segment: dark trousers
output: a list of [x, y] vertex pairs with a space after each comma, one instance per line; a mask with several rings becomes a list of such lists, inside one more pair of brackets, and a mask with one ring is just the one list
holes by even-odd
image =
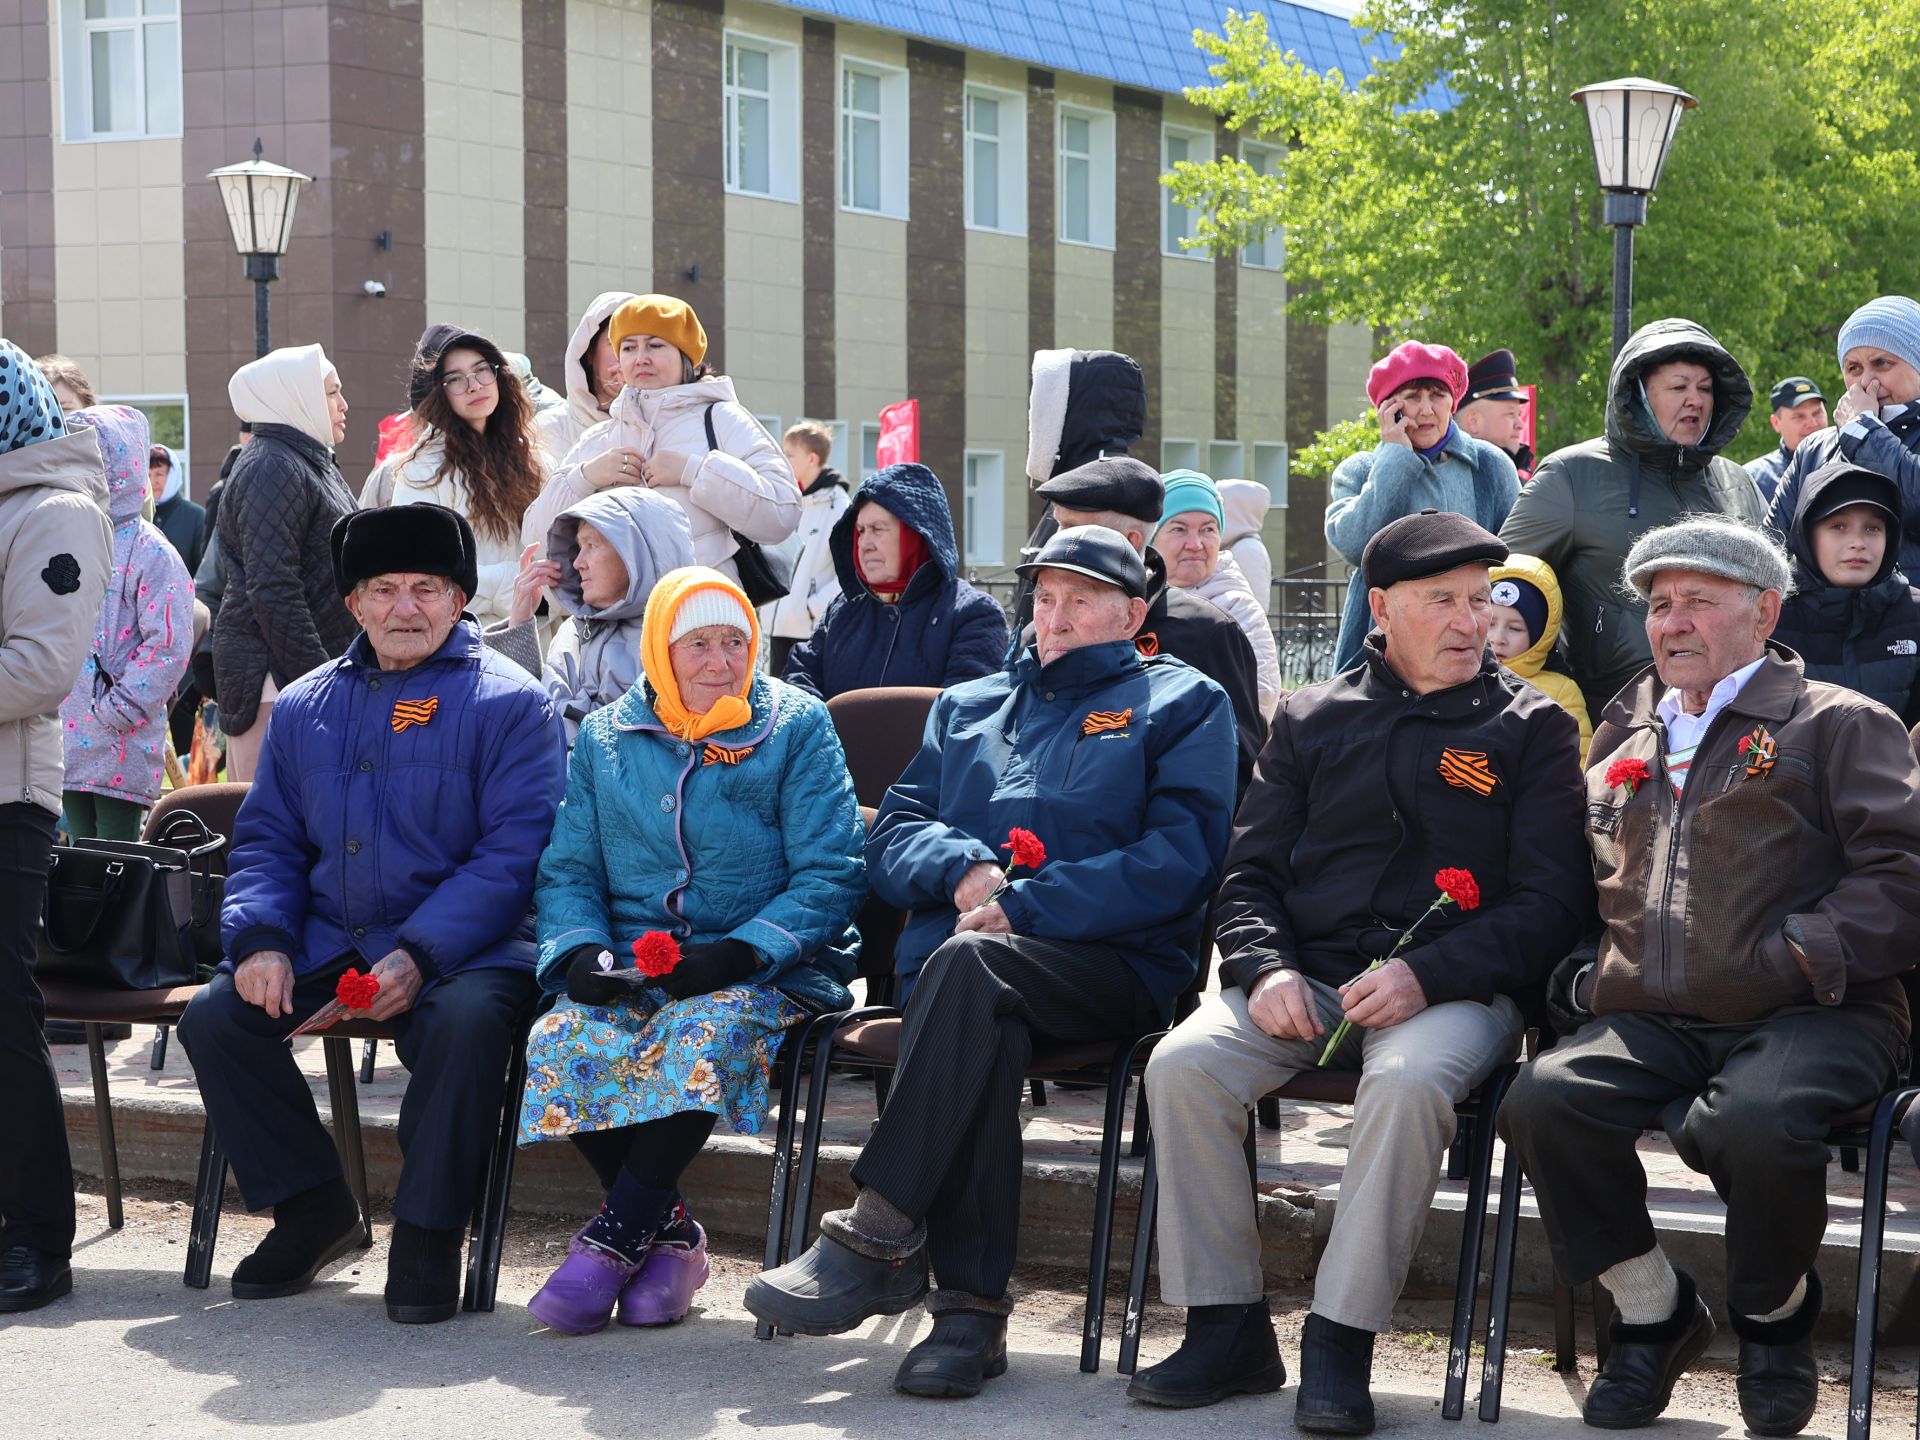
[[1498, 1126], [1531, 1178], [1557, 1267], [1568, 1283], [1579, 1284], [1655, 1247], [1657, 1238], [1646, 1208], [1647, 1176], [1634, 1148], [1643, 1131], [1661, 1126], [1689, 1167], [1707, 1174], [1726, 1206], [1727, 1303], [1738, 1313], [1761, 1316], [1779, 1307], [1814, 1264], [1826, 1225], [1827, 1133], [1834, 1118], [1875, 1102], [1895, 1081], [1905, 1060], [1905, 1044], [1892, 1021], [1874, 1009], [1837, 1007], [1786, 1013], [1756, 1025], [1712, 1026], [1643, 1013], [1601, 1017], [1522, 1068], [1502, 1107]]
[[929, 1226], [929, 1254], [940, 1287], [991, 1299], [1005, 1295], [1015, 1256], [1022, 1171], [1022, 1139], [1019, 1110], [1035, 1039], [1074, 1044], [1124, 1038], [1164, 1023], [1121, 953], [1111, 946], [969, 932], [946, 941], [927, 962], [905, 1011], [900, 1064], [885, 1110], [852, 1172], [856, 1185], [873, 1188], [899, 1210]]
[[0, 804], [0, 1158], [0, 1249], [20, 1243], [62, 1258], [70, 1257], [76, 1224], [72, 1173], [61, 1095], [43, 1031], [44, 1003], [32, 975], [56, 818], [35, 804]]
[[[396, 1022], [396, 1053], [410, 1073], [397, 1128], [403, 1163], [392, 1209], [395, 1217], [428, 1230], [460, 1229], [470, 1217], [497, 1130], [511, 1046], [520, 1041], [537, 985], [526, 970], [489, 968], [455, 973], [430, 985]], [[191, 1002], [177, 1029], [191, 1058], [206, 1109], [248, 1208], [257, 1211], [343, 1176], [337, 1149], [319, 1118], [310, 1088], [284, 1037], [333, 995], [339, 975], [360, 958], [349, 956], [296, 979], [292, 1016], [274, 1017], [240, 999], [231, 974], [223, 971]]]

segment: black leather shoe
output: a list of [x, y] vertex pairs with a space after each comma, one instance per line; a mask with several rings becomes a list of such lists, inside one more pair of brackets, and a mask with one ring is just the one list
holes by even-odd
[[343, 1181], [334, 1180], [274, 1206], [275, 1225], [256, 1249], [235, 1267], [231, 1293], [238, 1299], [278, 1298], [299, 1293], [309, 1287], [322, 1269], [357, 1247], [362, 1235], [360, 1209]]
[[1189, 1307], [1183, 1344], [1165, 1360], [1137, 1372], [1126, 1390], [1131, 1399], [1168, 1408], [1192, 1408], [1210, 1405], [1235, 1395], [1271, 1393], [1285, 1385], [1287, 1376], [1272, 1323], [1269, 1301], [1264, 1298], [1254, 1303]]
[[1626, 1429], [1648, 1425], [1665, 1410], [1678, 1377], [1704, 1352], [1716, 1331], [1710, 1312], [1698, 1297], [1694, 1281], [1684, 1272], [1676, 1272], [1679, 1285], [1677, 1309], [1667, 1320], [1652, 1325], [1627, 1325], [1616, 1310], [1609, 1319], [1610, 1348], [1606, 1365], [1590, 1387], [1582, 1410], [1585, 1423], [1597, 1428]]
[[396, 1219], [391, 1239], [384, 1299], [389, 1320], [405, 1324], [437, 1323], [452, 1318], [458, 1311], [463, 1234], [460, 1230], [430, 1230]]
[[743, 1304], [758, 1320], [798, 1334], [827, 1335], [842, 1333], [877, 1315], [899, 1315], [919, 1304], [928, 1291], [924, 1224], [902, 1242], [886, 1242], [856, 1233], [844, 1222], [849, 1210], [823, 1215], [820, 1238], [800, 1257], [754, 1278], [746, 1288]]
[[[1010, 1306], [1004, 1302], [976, 1301], [974, 1297], [960, 1297], [947, 1303], [953, 1308], [935, 1308], [933, 1328], [927, 1338], [909, 1350], [897, 1372], [894, 1385], [902, 1393], [931, 1398], [968, 1398], [979, 1394], [985, 1380], [1003, 1375], [1007, 1369], [1006, 1336]], [[929, 1307], [941, 1305], [940, 1292], [935, 1292]], [[991, 1308], [970, 1308], [970, 1303]]]
[[38, 1309], [72, 1292], [72, 1273], [69, 1261], [55, 1257], [23, 1244], [14, 1244], [0, 1252], [0, 1312], [20, 1312]]
[[1369, 1388], [1375, 1332], [1339, 1324], [1310, 1312], [1303, 1327], [1301, 1345], [1301, 1373], [1295, 1413], [1295, 1427], [1309, 1432], [1348, 1435], [1367, 1435], [1375, 1429], [1375, 1411]]
[[1818, 1374], [1812, 1335], [1822, 1309], [1823, 1293], [1818, 1274], [1809, 1272], [1806, 1298], [1796, 1313], [1776, 1322], [1759, 1322], [1729, 1311], [1730, 1325], [1740, 1341], [1737, 1386], [1741, 1414], [1750, 1432], [1763, 1436], [1793, 1436], [1810, 1422], [1818, 1401]]

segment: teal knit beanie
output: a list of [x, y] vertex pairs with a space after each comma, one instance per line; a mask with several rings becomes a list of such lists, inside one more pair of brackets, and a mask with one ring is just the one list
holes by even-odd
[[1164, 472], [1161, 477], [1164, 487], [1164, 499], [1160, 521], [1162, 525], [1173, 516], [1187, 512], [1203, 512], [1211, 515], [1219, 526], [1224, 529], [1224, 510], [1213, 478], [1193, 470], [1183, 468]]

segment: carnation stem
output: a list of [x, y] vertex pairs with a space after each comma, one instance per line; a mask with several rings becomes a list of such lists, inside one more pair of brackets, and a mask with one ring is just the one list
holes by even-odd
[[[1369, 974], [1379, 969], [1396, 957], [1409, 942], [1422, 922], [1437, 911], [1454, 901], [1444, 892], [1403, 933], [1387, 956], [1376, 959], [1361, 974]], [[1336, 1028], [1317, 1061], [1317, 1068], [1324, 1068], [1354, 1027], [1352, 1020], [1343, 1019]]]

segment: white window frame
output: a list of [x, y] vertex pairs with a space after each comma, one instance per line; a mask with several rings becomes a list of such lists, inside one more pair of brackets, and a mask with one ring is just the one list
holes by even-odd
[[[881, 434], [881, 425], [876, 421], [861, 422], [860, 431], [862, 454], [856, 483], [865, 479], [880, 468], [877, 462], [877, 448]], [[868, 456], [874, 454], [874, 463], [869, 464]]]
[[[962, 504], [963, 566], [1001, 568], [1005, 563], [1005, 451], [968, 448], [964, 453], [964, 470]], [[992, 462], [992, 479], [984, 482], [975, 473], [976, 463]]]
[[[846, 212], [903, 220], [908, 219], [910, 138], [908, 74], [907, 70], [855, 56], [842, 56], [839, 69], [837, 166], [840, 208]], [[871, 120], [877, 124], [880, 140], [879, 206], [874, 208], [854, 204], [851, 189], [849, 126], [854, 120]], [[853, 111], [848, 98], [848, 76], [854, 73], [866, 74], [880, 81], [880, 108], [877, 112]]]
[[[964, 222], [966, 229], [1020, 236], [1027, 235], [1026, 98], [1022, 93], [971, 83], [965, 86], [963, 101], [964, 153], [965, 157]], [[996, 197], [1000, 223], [992, 226], [975, 222], [975, 152], [976, 142], [993, 144], [998, 152], [998, 180]], [[974, 99], [992, 100], [999, 106], [1000, 124], [998, 133], [993, 137], [977, 136], [972, 129]]]
[[[1277, 226], [1241, 250], [1241, 264], [1247, 268], [1279, 272], [1284, 267], [1284, 245], [1281, 230]], [[1242, 145], [1242, 160], [1262, 176], [1271, 176], [1273, 162], [1281, 152], [1279, 147], [1248, 142]]]
[[[1212, 259], [1210, 252], [1204, 248], [1186, 249], [1180, 244], [1181, 238], [1192, 238], [1196, 232], [1197, 216], [1193, 208], [1178, 204], [1169, 188], [1161, 185], [1161, 251], [1165, 257], [1205, 262]], [[1160, 160], [1162, 174], [1171, 174], [1175, 162], [1171, 154], [1175, 141], [1184, 143], [1188, 152], [1180, 158], [1191, 163], [1206, 164], [1212, 161], [1212, 137], [1208, 132], [1179, 124], [1162, 123]], [[1176, 215], [1184, 227], [1179, 234], [1174, 233]]]
[[[800, 200], [800, 49], [790, 43], [747, 32], [728, 29], [723, 32], [723, 185], [727, 193], [797, 204]], [[742, 94], [766, 99], [768, 118], [768, 189], [752, 189], [741, 186], [735, 167], [736, 136], [738, 131], [737, 102]], [[730, 52], [737, 47], [765, 53], [768, 61], [768, 83], [765, 91], [745, 90], [731, 79]]]
[[1243, 441], [1216, 439], [1209, 442], [1206, 448], [1207, 464], [1204, 472], [1217, 482], [1226, 479], [1245, 478], [1245, 447]]
[[1253, 446], [1253, 479], [1267, 487], [1272, 507], [1280, 509], [1287, 509], [1290, 484], [1290, 462], [1289, 447], [1286, 442], [1255, 442]]
[[[178, 2], [171, 13], [146, 14], [148, 0], [134, 0], [134, 15], [89, 19], [85, 13], [85, 0], [59, 0], [58, 11], [63, 102], [63, 142], [84, 143], [179, 137], [183, 133], [184, 85], [181, 45], [182, 19]], [[130, 32], [133, 37], [134, 112], [137, 127], [128, 131], [96, 132], [92, 127], [93, 105], [91, 52], [93, 35], [108, 32]], [[175, 28], [176, 69], [172, 77], [176, 114], [182, 118], [170, 129], [147, 129], [148, 76], [147, 67], [147, 30], [167, 26]]]
[[1177, 437], [1164, 437], [1161, 443], [1161, 470], [1163, 474], [1178, 469], [1200, 470], [1201, 448], [1198, 439]]
[[[1109, 250], [1114, 249], [1115, 126], [1114, 113], [1071, 104], [1061, 104], [1058, 108], [1056, 130], [1057, 243]], [[1071, 238], [1068, 232], [1066, 171], [1070, 160], [1084, 159], [1089, 167], [1087, 238]], [[1070, 118], [1089, 122], [1088, 150], [1070, 153], [1066, 145], [1066, 124]]]

